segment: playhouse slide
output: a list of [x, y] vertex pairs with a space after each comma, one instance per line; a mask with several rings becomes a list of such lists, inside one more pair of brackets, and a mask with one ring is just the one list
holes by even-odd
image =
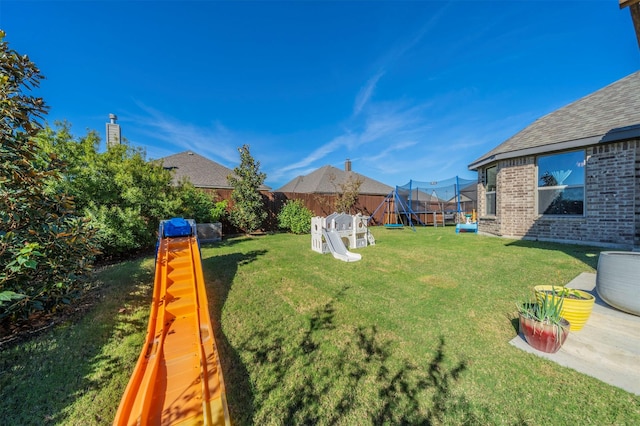
[[209, 313], [201, 264], [201, 259], [194, 222], [178, 218], [162, 222], [160, 229], [160, 236], [156, 260], [155, 281], [151, 311], [145, 343], [122, 399], [113, 424], [118, 425], [146, 425], [150, 424], [167, 425], [230, 425], [224, 384]]
[[324, 237], [328, 247], [333, 256], [337, 259], [342, 260], [348, 262], [352, 262], [356, 261], [361, 260], [361, 254], [355, 253], [348, 251], [343, 242], [340, 236], [336, 231], [323, 229], [322, 233]]

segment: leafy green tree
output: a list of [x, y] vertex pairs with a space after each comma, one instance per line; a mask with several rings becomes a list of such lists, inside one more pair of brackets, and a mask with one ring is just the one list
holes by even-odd
[[230, 219], [233, 225], [243, 230], [248, 233], [252, 232], [260, 228], [267, 215], [262, 197], [259, 191], [260, 186], [263, 184], [266, 178], [266, 174], [259, 171], [260, 163], [255, 161], [251, 155], [249, 146], [245, 144], [237, 150], [240, 154], [241, 162], [239, 166], [234, 169], [234, 174], [227, 177], [229, 183], [234, 189], [231, 196], [234, 203], [230, 213]]
[[288, 230], [296, 234], [303, 234], [311, 232], [311, 221], [313, 214], [304, 204], [301, 200], [288, 200], [281, 210], [278, 215], [278, 223], [280, 228]]
[[100, 139], [96, 131], [90, 131], [84, 136], [77, 138], [72, 135], [69, 122], [56, 123], [56, 130], [46, 126], [37, 136], [38, 144], [43, 150], [68, 159], [68, 166], [63, 179], [54, 183], [50, 191], [63, 191], [74, 196], [78, 208], [98, 231], [97, 237], [102, 247], [103, 256], [121, 256], [154, 246], [159, 221], [177, 216], [194, 219], [199, 223], [219, 221], [225, 217], [227, 205], [226, 201], [215, 203], [211, 197], [186, 180], [172, 186], [172, 173], [164, 168], [160, 162], [146, 162], [144, 150], [130, 146], [125, 142], [108, 148], [107, 152], [99, 152]]
[[55, 190], [64, 191], [74, 196], [78, 207], [98, 231], [97, 236], [104, 256], [125, 255], [129, 253], [152, 247], [155, 242], [159, 221], [175, 215], [184, 210], [183, 201], [171, 184], [172, 177], [169, 171], [164, 169], [160, 163], [146, 161], [144, 150], [122, 143], [111, 147], [105, 152], [99, 152], [100, 139], [96, 131], [89, 131], [87, 135], [76, 139], [71, 135], [69, 123], [58, 123], [58, 129], [45, 128], [38, 136], [38, 143], [44, 150], [68, 158], [69, 166], [62, 181], [56, 183]]
[[48, 155], [41, 150], [33, 138], [41, 128], [39, 121], [48, 111], [43, 99], [26, 93], [38, 86], [43, 77], [36, 65], [27, 57], [9, 48], [4, 32], [0, 31], [0, 319], [13, 318], [27, 315], [34, 310], [52, 310], [62, 303], [66, 303], [83, 288], [83, 279], [90, 271], [95, 254], [94, 231], [83, 218], [77, 215], [73, 199], [63, 192], [55, 190], [56, 182], [61, 182], [61, 172], [65, 170], [65, 164], [54, 154]]

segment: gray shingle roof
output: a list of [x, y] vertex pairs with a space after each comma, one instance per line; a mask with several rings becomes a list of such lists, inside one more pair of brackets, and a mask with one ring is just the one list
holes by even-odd
[[333, 194], [340, 190], [339, 185], [347, 181], [350, 177], [354, 179], [360, 178], [363, 182], [358, 193], [365, 195], [386, 195], [394, 189], [385, 184], [352, 171], [348, 172], [329, 165], [326, 165], [305, 176], [298, 176], [274, 192], [306, 193], [329, 194]]
[[501, 158], [509, 158], [527, 154], [526, 150], [543, 149], [550, 151], [588, 145], [601, 141], [604, 135], [618, 128], [640, 124], [640, 70], [572, 103], [540, 118], [524, 129], [479, 158], [469, 165], [469, 169], [474, 169], [490, 160]]
[[[195, 187], [201, 188], [224, 189], [232, 189], [227, 180], [228, 175], [233, 174], [232, 170], [191, 151], [187, 151], [161, 158], [157, 161], [162, 161], [164, 167], [173, 171], [175, 184], [185, 178], [189, 180]], [[270, 186], [262, 185], [259, 190], [270, 190]]]

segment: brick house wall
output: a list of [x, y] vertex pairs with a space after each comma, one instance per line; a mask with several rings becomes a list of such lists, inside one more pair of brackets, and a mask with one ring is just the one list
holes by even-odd
[[498, 175], [497, 186], [500, 196], [497, 200], [496, 213], [500, 212], [501, 216], [500, 224], [502, 233], [509, 236], [522, 236], [529, 232], [531, 225], [535, 220], [535, 208], [537, 173], [534, 157], [522, 157], [513, 159], [504, 160], [501, 165], [501, 170]]
[[503, 160], [497, 163], [496, 217], [484, 215], [485, 207], [484, 169], [478, 175], [479, 232], [507, 237], [595, 245], [615, 248], [628, 249], [640, 247], [640, 141], [634, 140], [586, 147], [585, 194], [585, 215], [581, 217], [537, 215], [537, 181], [536, 156], [529, 156]]
[[640, 249], [640, 146], [639, 148], [640, 142], [636, 140], [635, 155], [635, 208], [634, 206], [635, 214], [635, 225], [634, 248], [636, 249]]

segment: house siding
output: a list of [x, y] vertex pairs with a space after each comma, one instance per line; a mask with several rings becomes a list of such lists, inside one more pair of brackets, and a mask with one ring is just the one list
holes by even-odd
[[507, 237], [585, 244], [627, 249], [640, 247], [640, 141], [634, 140], [586, 147], [585, 194], [585, 213], [584, 217], [544, 216], [537, 214], [537, 181], [536, 156], [530, 156], [498, 161], [497, 166], [496, 217], [483, 216], [485, 199], [485, 190], [480, 172], [478, 181], [479, 207], [480, 211], [479, 232]]

